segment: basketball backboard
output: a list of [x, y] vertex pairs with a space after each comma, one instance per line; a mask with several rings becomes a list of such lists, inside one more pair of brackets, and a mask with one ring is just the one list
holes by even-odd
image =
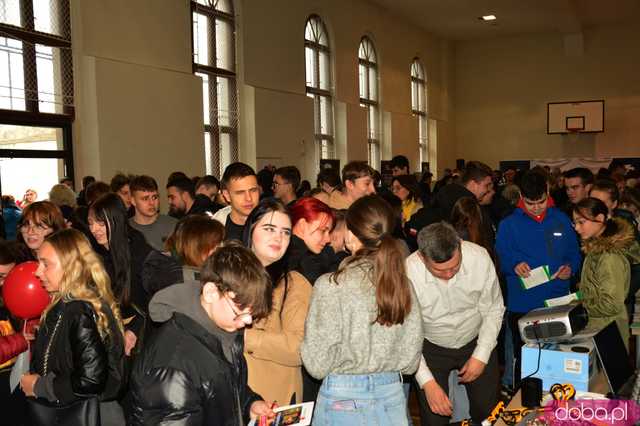
[[547, 134], [565, 134], [574, 132], [587, 133], [604, 132], [604, 100], [595, 100], [593, 101], [565, 102], [552, 102], [547, 104]]

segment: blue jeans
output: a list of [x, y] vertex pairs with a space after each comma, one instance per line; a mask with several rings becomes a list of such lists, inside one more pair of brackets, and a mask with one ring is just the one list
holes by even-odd
[[406, 397], [405, 399], [400, 373], [395, 372], [391, 373], [380, 373], [365, 375], [330, 375], [323, 380], [316, 403], [313, 422], [313, 426], [333, 426], [337, 425], [354, 426], [367, 426], [371, 425], [390, 426], [407, 426]]

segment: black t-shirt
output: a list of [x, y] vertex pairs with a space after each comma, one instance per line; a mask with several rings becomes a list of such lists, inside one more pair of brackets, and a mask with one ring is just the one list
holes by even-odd
[[226, 234], [225, 241], [233, 240], [237, 240], [241, 242], [243, 239], [244, 225], [238, 225], [233, 222], [230, 215], [226, 218], [225, 228]]

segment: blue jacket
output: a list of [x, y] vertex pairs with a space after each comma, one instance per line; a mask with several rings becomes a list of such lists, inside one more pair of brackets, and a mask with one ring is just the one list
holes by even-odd
[[545, 219], [540, 223], [528, 216], [521, 208], [517, 208], [514, 212], [500, 223], [496, 241], [496, 249], [501, 269], [507, 281], [507, 310], [511, 312], [526, 313], [533, 309], [543, 307], [546, 299], [568, 295], [571, 281], [556, 279], [528, 290], [524, 289], [514, 269], [517, 264], [524, 261], [533, 269], [543, 265], [548, 265], [550, 274], [554, 274], [562, 265], [569, 264], [573, 275], [578, 274], [581, 264], [581, 255], [577, 236], [569, 219], [563, 212], [553, 206], [546, 211]]
[[14, 205], [5, 206], [3, 209], [3, 213], [4, 223], [5, 228], [6, 240], [11, 241], [16, 240], [17, 236], [17, 226], [21, 218], [22, 213], [20, 209], [14, 204]]

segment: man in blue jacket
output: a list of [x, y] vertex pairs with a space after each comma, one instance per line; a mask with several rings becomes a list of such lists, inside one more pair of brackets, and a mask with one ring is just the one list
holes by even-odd
[[[517, 209], [500, 223], [496, 241], [496, 248], [501, 270], [507, 280], [507, 318], [513, 335], [514, 355], [516, 359], [515, 384], [520, 380], [520, 354], [522, 345], [517, 324], [519, 319], [531, 310], [545, 306], [545, 300], [568, 295], [570, 290], [570, 278], [577, 274], [581, 265], [581, 257], [577, 237], [570, 220], [565, 214], [554, 206], [553, 201], [549, 196], [546, 178], [537, 171], [529, 171], [521, 178], [521, 197]], [[521, 280], [530, 276], [531, 270], [546, 265], [551, 280], [542, 284], [526, 289]]]

